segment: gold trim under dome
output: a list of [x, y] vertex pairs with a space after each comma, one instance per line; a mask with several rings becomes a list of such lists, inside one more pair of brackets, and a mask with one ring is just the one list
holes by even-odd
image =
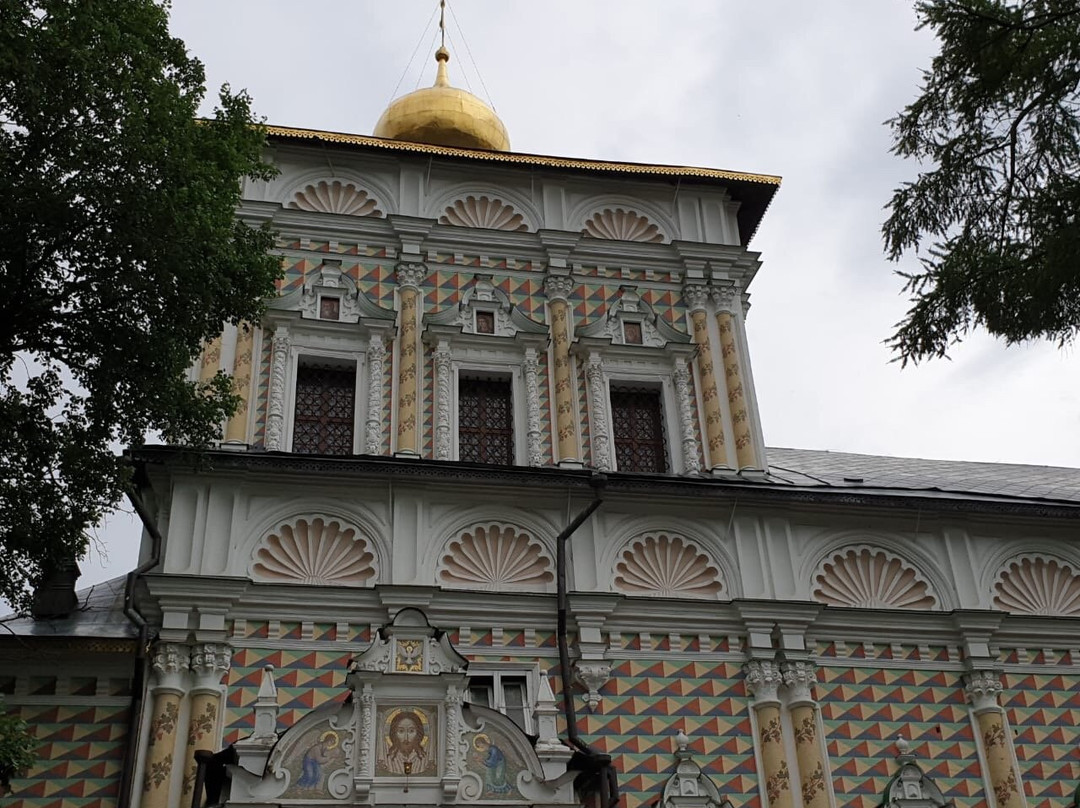
[[451, 86], [448, 79], [447, 66], [450, 56], [446, 47], [440, 47], [435, 55], [438, 66], [435, 84], [398, 98], [386, 109], [375, 126], [373, 135], [380, 138], [457, 148], [486, 150], [506, 152], [510, 150], [509, 138], [505, 127], [492, 108], [471, 93]]

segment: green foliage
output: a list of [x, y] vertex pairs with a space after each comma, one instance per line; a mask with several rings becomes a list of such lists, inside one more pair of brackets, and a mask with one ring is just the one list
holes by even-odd
[[217, 437], [219, 426], [236, 405], [229, 380], [222, 375], [201, 388], [183, 378], [205, 340], [220, 332], [223, 323], [257, 319], [278, 271], [270, 232], [237, 222], [235, 215], [244, 178], [267, 179], [275, 170], [261, 161], [265, 132], [253, 123], [248, 96], [223, 90], [213, 119], [195, 120], [204, 92], [204, 69], [167, 30], [167, 9], [152, 0], [5, 0], [0, 19], [0, 425], [0, 595], [22, 608], [28, 604], [27, 589], [51, 565], [86, 554], [89, 528], [119, 502], [129, 471], [112, 450], [117, 443], [139, 444], [151, 433], [200, 448]]
[[5, 711], [3, 703], [0, 701], [0, 797], [6, 792], [10, 785], [10, 779], [24, 776], [37, 759], [34, 750], [38, 744], [30, 733], [26, 722], [15, 715]]
[[932, 28], [942, 46], [925, 76], [920, 96], [891, 122], [895, 154], [916, 159], [926, 170], [894, 192], [883, 232], [888, 256], [896, 261], [907, 251], [918, 252], [921, 268], [914, 273], [902, 273], [913, 304], [890, 341], [902, 362], [943, 356], [951, 344], [977, 326], [1011, 343], [1034, 338], [1050, 338], [1066, 344], [1080, 329], [1080, 72], [1080, 4], [1075, 0], [926, 0], [916, 4], [921, 26]]

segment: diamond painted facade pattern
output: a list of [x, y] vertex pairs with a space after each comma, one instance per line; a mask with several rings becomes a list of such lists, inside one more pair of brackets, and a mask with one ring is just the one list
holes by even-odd
[[1080, 779], [1080, 761], [1077, 754], [1077, 743], [1080, 737], [1080, 675], [1048, 672], [1036, 674], [1006, 672], [1003, 677], [1003, 691], [1001, 700], [1014, 736], [1017, 758], [1030, 808], [1055, 808], [1070, 802]]
[[40, 762], [26, 776], [13, 782], [14, 790], [4, 803], [25, 808], [111, 808], [116, 805], [127, 729], [128, 709], [127, 704], [114, 706], [25, 705], [18, 709], [19, 715], [31, 726], [31, 731], [40, 744], [35, 750]]
[[884, 789], [895, 772], [895, 741], [901, 735], [908, 739], [925, 772], [933, 778], [947, 798], [955, 800], [957, 806], [975, 806], [986, 802], [974, 732], [959, 671], [908, 670], [889, 668], [821, 666], [815, 692], [820, 705], [838, 805], [854, 808], [872, 808], [880, 803]]

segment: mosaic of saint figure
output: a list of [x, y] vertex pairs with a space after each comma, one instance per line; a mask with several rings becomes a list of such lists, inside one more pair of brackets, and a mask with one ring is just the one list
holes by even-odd
[[421, 776], [435, 774], [436, 764], [434, 753], [431, 748], [430, 716], [421, 708], [400, 708], [387, 712], [383, 720], [383, 732], [380, 741], [380, 753], [376, 763], [377, 774]]
[[317, 741], [308, 748], [302, 758], [301, 775], [296, 784], [300, 788], [319, 789], [323, 778], [323, 769], [332, 760], [332, 752], [339, 744], [339, 738], [336, 732], [328, 730], [320, 735]]
[[479, 762], [484, 768], [484, 791], [496, 794], [506, 794], [512, 792], [514, 787], [507, 779], [507, 762], [505, 753], [487, 734], [481, 733], [475, 736], [473, 743], [474, 748], [479, 756]]

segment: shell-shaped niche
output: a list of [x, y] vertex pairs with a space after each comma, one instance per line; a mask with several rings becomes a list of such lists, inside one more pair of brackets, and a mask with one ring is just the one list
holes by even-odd
[[522, 215], [515, 210], [513, 206], [499, 199], [494, 199], [484, 195], [478, 197], [470, 195], [463, 199], [459, 199], [445, 209], [438, 221], [442, 224], [507, 231], [524, 232], [529, 229]]
[[316, 184], [310, 184], [295, 194], [287, 207], [307, 211], [355, 216], [365, 216], [382, 217], [383, 213], [378, 207], [377, 201], [369, 195], [367, 191], [357, 187], [351, 183], [345, 183], [335, 180], [331, 182], [321, 181]]
[[647, 217], [632, 210], [606, 208], [593, 214], [585, 223], [583, 232], [592, 237], [613, 240], [659, 243], [663, 242], [664, 238], [657, 225], [650, 221]]
[[851, 547], [839, 551], [823, 562], [814, 578], [813, 596], [816, 601], [829, 605], [849, 607], [901, 609], [934, 609], [937, 605], [937, 600], [928, 584], [914, 567], [904, 560], [882, 550], [868, 547]]
[[722, 575], [709, 556], [687, 540], [677, 536], [659, 534], [644, 536], [634, 540], [622, 553], [615, 567], [615, 587], [626, 594], [660, 597], [715, 599], [725, 590]]
[[544, 589], [554, 578], [551, 561], [543, 546], [529, 535], [511, 526], [496, 524], [477, 525], [449, 542], [439, 564], [438, 581], [447, 586], [494, 591], [506, 589]]
[[1068, 563], [1052, 558], [1031, 555], [1015, 558], [1000, 571], [994, 587], [995, 594], [993, 601], [998, 608], [1012, 612], [1035, 615], [1070, 616], [1080, 614], [1080, 576]]
[[283, 525], [260, 541], [253, 554], [252, 575], [253, 580], [281, 583], [362, 587], [372, 585], [376, 576], [375, 557], [367, 540], [353, 527], [346, 526], [336, 520], [317, 517], [311, 519], [301, 518]]

